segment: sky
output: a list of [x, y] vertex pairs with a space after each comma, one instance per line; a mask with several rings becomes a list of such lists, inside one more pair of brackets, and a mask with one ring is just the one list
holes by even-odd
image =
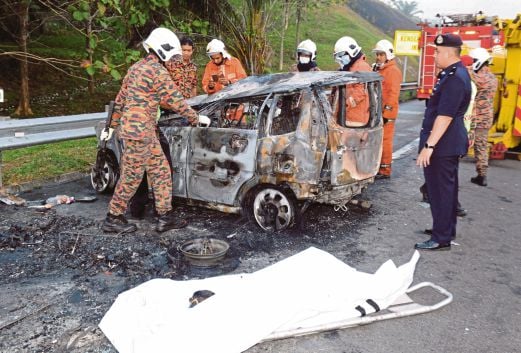
[[521, 0], [415, 0], [418, 4], [418, 9], [424, 11], [419, 17], [426, 18], [433, 18], [437, 13], [444, 14], [453, 14], [476, 13], [481, 10], [485, 15], [490, 16], [496, 15], [504, 19], [511, 19], [515, 18], [516, 14], [521, 14]]

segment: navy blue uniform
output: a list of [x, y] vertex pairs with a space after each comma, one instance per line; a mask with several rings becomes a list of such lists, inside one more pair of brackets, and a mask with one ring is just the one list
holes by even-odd
[[466, 155], [468, 144], [467, 133], [464, 126], [463, 117], [470, 101], [471, 93], [471, 81], [467, 70], [460, 61], [441, 71], [426, 109], [420, 135], [420, 150], [423, 148], [431, 132], [437, 116], [442, 115], [453, 118], [444, 134], [436, 144], [431, 157], [429, 166], [424, 168], [424, 174], [429, 196], [431, 211], [433, 219], [432, 240], [440, 244], [448, 244], [456, 235], [458, 188], [458, 166], [460, 156]]

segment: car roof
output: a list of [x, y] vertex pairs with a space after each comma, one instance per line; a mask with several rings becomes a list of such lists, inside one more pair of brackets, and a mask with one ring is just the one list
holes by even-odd
[[247, 77], [229, 86], [214, 94], [198, 96], [188, 100], [188, 103], [193, 106], [203, 105], [222, 100], [238, 99], [243, 98], [261, 96], [273, 93], [291, 93], [308, 87], [333, 86], [352, 83], [361, 83], [382, 80], [382, 76], [374, 72], [356, 72], [334, 71], [316, 71], [312, 72], [303, 72], [281, 73]]

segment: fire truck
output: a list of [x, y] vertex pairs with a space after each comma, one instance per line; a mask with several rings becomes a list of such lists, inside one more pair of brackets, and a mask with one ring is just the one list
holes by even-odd
[[493, 58], [491, 68], [498, 80], [498, 90], [494, 102], [494, 109], [495, 115], [494, 124], [489, 133], [490, 153], [490, 159], [502, 159], [506, 156], [513, 156], [517, 159], [521, 159], [521, 13], [514, 20], [500, 20], [495, 17], [486, 17], [479, 13], [475, 15], [452, 15], [438, 16], [438, 23], [433, 24], [421, 23], [421, 34], [419, 42], [420, 54], [417, 95], [417, 99], [429, 99], [436, 80], [437, 71], [434, 58], [435, 49], [434, 40], [438, 34], [454, 33], [459, 35], [463, 40], [462, 55], [467, 54], [473, 48], [481, 47], [490, 51]]
[[504, 45], [503, 34], [494, 24], [496, 22], [495, 18], [483, 17], [479, 15], [437, 15], [438, 23], [434, 24], [426, 23], [420, 23], [421, 29], [421, 34], [419, 44], [421, 49], [418, 80], [417, 99], [429, 99], [437, 79], [436, 77], [437, 71], [434, 58], [435, 50], [434, 39], [439, 34], [453, 33], [460, 36], [464, 44], [462, 50], [462, 54], [467, 54], [470, 49], [480, 47], [490, 50], [494, 45]]

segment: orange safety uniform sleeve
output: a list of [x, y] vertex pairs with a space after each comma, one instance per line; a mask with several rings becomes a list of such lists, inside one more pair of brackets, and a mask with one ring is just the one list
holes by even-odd
[[[350, 84], [346, 85], [346, 120], [347, 124], [354, 123], [366, 124], [369, 120], [369, 107], [368, 92], [365, 84], [357, 83], [359, 84]], [[368, 72], [372, 71], [371, 67], [365, 60], [363, 57], [357, 60], [348, 71], [352, 72], [359, 71], [364, 72]]]
[[214, 82], [214, 88], [209, 88], [208, 86], [211, 81], [213, 81], [213, 75], [222, 76], [226, 79], [231, 83], [234, 83], [241, 79], [247, 77], [247, 75], [239, 60], [236, 58], [233, 57], [229, 58], [225, 58], [223, 65], [217, 65], [210, 61], [206, 66], [205, 71], [203, 75], [202, 84], [203, 89], [206, 93], [211, 94], [219, 91], [225, 87], [225, 86], [218, 82]]

